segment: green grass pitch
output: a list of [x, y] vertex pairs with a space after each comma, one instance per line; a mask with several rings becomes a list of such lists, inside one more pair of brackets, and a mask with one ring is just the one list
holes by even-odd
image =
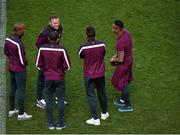
[[[7, 0], [7, 35], [11, 34], [13, 24], [18, 21], [23, 21], [26, 25], [26, 32], [23, 39], [26, 45], [26, 51], [29, 62], [27, 69], [28, 76], [27, 77], [26, 99], [25, 106], [27, 112], [33, 115], [32, 121], [18, 122], [15, 118], [7, 118], [6, 125], [6, 132], [9, 133], [60, 133], [97, 133], [180, 133], [180, 47], [179, 43], [180, 31], [180, 19], [179, 14], [180, 0]], [[66, 108], [65, 113], [65, 119], [67, 124], [67, 128], [61, 131], [48, 131], [44, 110], [37, 108], [35, 104], [37, 70], [35, 66], [35, 58], [38, 50], [35, 47], [35, 41], [41, 29], [48, 24], [48, 17], [55, 14], [59, 16], [64, 29], [61, 41], [62, 45], [66, 48], [70, 56], [72, 65], [71, 69], [66, 76], [66, 98], [69, 104]], [[82, 62], [77, 55], [77, 51], [81, 43], [86, 42], [85, 31], [85, 26], [92, 25], [97, 29], [97, 39], [102, 40], [106, 42], [106, 87], [110, 117], [107, 121], [102, 121], [100, 127], [90, 126], [84, 123], [90, 116], [83, 81]], [[110, 57], [115, 53], [115, 36], [111, 31], [112, 22], [116, 19], [123, 19], [125, 26], [132, 34], [133, 38], [133, 48], [134, 64], [133, 68], [134, 80], [131, 84], [130, 89], [132, 104], [134, 108], [134, 112], [130, 113], [119, 113], [113, 103], [118, 96], [111, 84], [110, 80], [114, 69], [110, 66], [109, 61]], [[9, 76], [7, 71], [7, 112], [8, 110], [8, 100]], [[54, 104], [54, 111], [58, 108]], [[57, 119], [57, 112], [55, 116]], [[100, 114], [99, 106], [98, 110]]]

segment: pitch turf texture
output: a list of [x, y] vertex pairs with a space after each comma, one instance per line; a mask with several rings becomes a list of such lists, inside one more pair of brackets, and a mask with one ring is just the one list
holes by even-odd
[[[77, 0], [42, 0], [7, 0], [7, 34], [11, 33], [12, 27], [15, 22], [20, 21], [24, 22], [27, 28], [26, 33], [23, 39], [26, 45], [27, 56], [29, 63], [27, 70], [27, 82], [25, 107], [27, 112], [33, 115], [32, 121], [18, 122], [15, 118], [7, 118], [6, 129], [6, 133], [74, 133], [138, 133], [180, 133], [180, 70], [180, 47], [179, 43], [180, 23], [179, 12], [180, 0]], [[67, 128], [60, 131], [48, 131], [44, 110], [40, 109], [35, 106], [36, 84], [37, 70], [34, 63], [36, 54], [38, 50], [35, 47], [35, 41], [41, 29], [47, 25], [49, 16], [54, 14], [59, 15], [64, 29], [61, 42], [69, 53], [72, 65], [71, 69], [66, 76], [66, 98], [69, 104], [65, 110], [65, 119], [67, 124]], [[89, 25], [94, 25], [97, 31], [97, 39], [102, 40], [106, 42], [106, 88], [110, 117], [107, 121], [102, 121], [100, 126], [96, 127], [85, 124], [85, 120], [90, 117], [83, 81], [82, 62], [77, 55], [77, 51], [81, 43], [85, 42], [86, 38], [84, 34], [85, 27]], [[112, 86], [110, 80], [114, 69], [110, 66], [109, 61], [110, 57], [115, 53], [115, 37], [111, 30], [112, 21], [119, 18], [123, 20], [127, 29], [132, 33], [133, 39], [133, 48], [134, 64], [133, 68], [134, 80], [130, 87], [131, 98], [134, 112], [128, 113], [121, 113], [117, 111], [117, 107], [113, 105], [113, 101], [118, 98], [118, 95]], [[7, 71], [7, 111], [9, 100], [8, 102], [9, 75]], [[54, 105], [54, 110], [58, 108]], [[54, 117], [57, 118], [57, 112]], [[98, 105], [99, 114], [100, 109]]]

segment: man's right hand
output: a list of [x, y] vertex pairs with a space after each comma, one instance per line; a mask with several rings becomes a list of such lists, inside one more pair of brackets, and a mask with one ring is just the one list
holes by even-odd
[[117, 64], [117, 62], [114, 62], [114, 58], [113, 57], [110, 59], [110, 63], [112, 66], [116, 66]]

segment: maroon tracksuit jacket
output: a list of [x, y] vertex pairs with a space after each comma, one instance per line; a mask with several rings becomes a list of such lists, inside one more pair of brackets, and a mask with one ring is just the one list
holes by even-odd
[[50, 44], [42, 45], [40, 48], [37, 57], [36, 62], [36, 66], [44, 71], [45, 80], [64, 80], [65, 76], [65, 71], [70, 69], [70, 63], [69, 58], [66, 51], [62, 46], [57, 44], [49, 43]]
[[61, 37], [62, 33], [62, 28], [61, 24], [58, 30], [56, 30], [49, 25], [41, 31], [39, 36], [37, 40], [36, 41], [36, 47], [39, 48], [40, 48], [40, 46], [44, 44], [48, 44], [49, 43], [48, 39], [48, 35], [51, 31], [55, 31], [58, 32], [60, 37]]
[[21, 38], [14, 34], [10, 36], [5, 39], [4, 52], [4, 53], [8, 58], [8, 70], [10, 71], [19, 72], [24, 71], [27, 65], [27, 60], [25, 55], [25, 51], [24, 44], [21, 39]]
[[105, 46], [104, 42], [98, 41], [94, 39], [89, 39], [87, 43], [86, 43], [80, 47], [78, 53], [80, 56], [80, 57], [84, 59], [84, 77], [91, 78], [96, 78], [104, 76], [105, 72], [105, 65], [104, 61], [105, 51]]

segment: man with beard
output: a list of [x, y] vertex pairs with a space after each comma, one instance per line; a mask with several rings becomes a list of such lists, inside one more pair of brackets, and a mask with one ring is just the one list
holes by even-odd
[[130, 34], [127, 30], [123, 29], [123, 22], [120, 20], [115, 20], [112, 26], [112, 32], [113, 32], [117, 35], [116, 52], [114, 56], [112, 57], [110, 61], [111, 65], [115, 66], [115, 71], [112, 77], [112, 83], [115, 88], [118, 92], [121, 92], [121, 98], [120, 98], [116, 101], [113, 103], [119, 107], [118, 110], [120, 112], [129, 112], [133, 111], [133, 108], [132, 108], [129, 96], [129, 91], [128, 86], [132, 79], [132, 67], [133, 63], [132, 52], [132, 39]]

